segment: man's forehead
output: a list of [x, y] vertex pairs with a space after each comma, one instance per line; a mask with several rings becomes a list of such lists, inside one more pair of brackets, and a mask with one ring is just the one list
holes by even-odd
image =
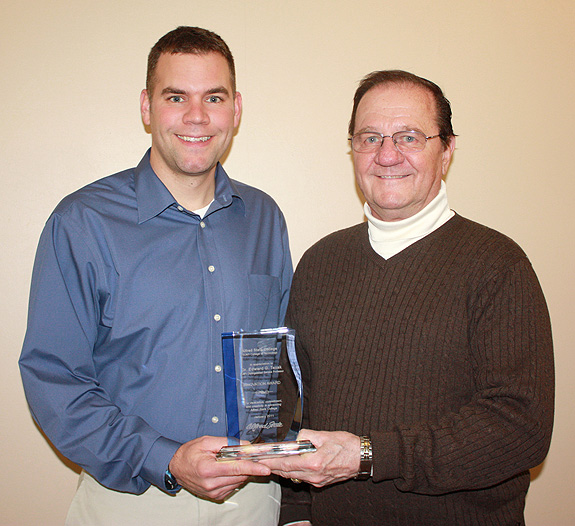
[[199, 68], [207, 69], [213, 74], [230, 74], [229, 66], [227, 61], [224, 56], [216, 52], [208, 52], [206, 53], [162, 53], [159, 58], [156, 70], [169, 71], [180, 73], [184, 73], [188, 70], [193, 70]]
[[423, 87], [411, 84], [390, 84], [377, 86], [371, 89], [365, 94], [360, 103], [373, 104], [379, 107], [382, 111], [387, 110], [400, 109], [411, 109], [418, 106], [422, 109], [434, 110], [434, 102], [433, 95]]
[[390, 84], [377, 86], [369, 90], [360, 101], [358, 108], [358, 115], [362, 120], [368, 118], [397, 119], [426, 119], [435, 120], [436, 112], [433, 96], [429, 91], [419, 86], [408, 84]]
[[215, 52], [207, 53], [164, 53], [160, 56], [155, 73], [155, 79], [156, 89], [163, 90], [167, 87], [185, 90], [195, 87], [211, 91], [217, 86], [222, 87], [228, 92], [232, 93], [232, 84], [229, 66], [223, 55]]

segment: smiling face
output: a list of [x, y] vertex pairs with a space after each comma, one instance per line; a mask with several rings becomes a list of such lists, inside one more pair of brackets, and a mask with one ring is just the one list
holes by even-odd
[[238, 126], [241, 113], [241, 95], [233, 92], [228, 64], [224, 57], [218, 53], [196, 54], [164, 54], [160, 55], [155, 72], [152, 95], [145, 90], [141, 94], [141, 111], [144, 124], [150, 127], [152, 138], [151, 165], [155, 172], [168, 188], [183, 183], [196, 186], [209, 179], [214, 177], [216, 166], [230, 144], [234, 130]]
[[[455, 144], [453, 136], [447, 149], [439, 138], [428, 140], [423, 151], [409, 153], [400, 153], [389, 138], [385, 138], [382, 146], [378, 151], [369, 153], [353, 153], [356, 180], [374, 216], [384, 221], [395, 221], [411, 217], [424, 208], [439, 193], [442, 178], [447, 172]], [[390, 135], [399, 131], [412, 130], [421, 131], [428, 137], [439, 133], [436, 115], [436, 108], [432, 94], [422, 87], [411, 84], [403, 83], [377, 86], [369, 90], [362, 98], [357, 109], [354, 133], [369, 131]]]

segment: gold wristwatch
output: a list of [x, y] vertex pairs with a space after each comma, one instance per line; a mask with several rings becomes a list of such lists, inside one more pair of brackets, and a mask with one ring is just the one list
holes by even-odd
[[371, 439], [367, 436], [360, 436], [360, 464], [359, 471], [355, 479], [360, 480], [366, 480], [370, 478], [372, 474], [373, 459], [373, 455]]

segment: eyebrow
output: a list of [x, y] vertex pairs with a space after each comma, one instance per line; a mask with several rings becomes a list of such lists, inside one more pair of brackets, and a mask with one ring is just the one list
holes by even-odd
[[[223, 94], [229, 97], [229, 91], [226, 87], [222, 86], [216, 86], [218, 87], [211, 88], [204, 93], [208, 95], [217, 94]], [[167, 94], [186, 95], [188, 92], [185, 90], [168, 86], [162, 90], [161, 94], [163, 95]]]
[[[415, 131], [418, 132], [425, 134], [423, 130], [418, 127], [414, 127], [404, 126], [403, 129], [397, 130], [397, 132]], [[357, 131], [356, 133], [371, 133], [382, 134], [384, 133], [376, 130], [372, 127], [367, 127]]]

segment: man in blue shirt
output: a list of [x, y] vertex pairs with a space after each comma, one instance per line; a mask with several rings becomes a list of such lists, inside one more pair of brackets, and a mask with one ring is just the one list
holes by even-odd
[[200, 28], [180, 27], [161, 38], [149, 54], [146, 89], [141, 94], [141, 116], [152, 135], [152, 145], [137, 167], [97, 181], [63, 199], [49, 219], [40, 239], [32, 280], [28, 327], [20, 362], [24, 386], [34, 418], [61, 453], [84, 469], [66, 524], [206, 524], [277, 524], [279, 493], [276, 483], [251, 479], [270, 475], [267, 466], [253, 462], [216, 463], [215, 453], [227, 443], [221, 349], [221, 332], [275, 327], [283, 323], [292, 271], [285, 218], [273, 200], [261, 191], [230, 179], [219, 162], [228, 147], [241, 116], [242, 100], [235, 88], [234, 62], [229, 49], [218, 35]]

